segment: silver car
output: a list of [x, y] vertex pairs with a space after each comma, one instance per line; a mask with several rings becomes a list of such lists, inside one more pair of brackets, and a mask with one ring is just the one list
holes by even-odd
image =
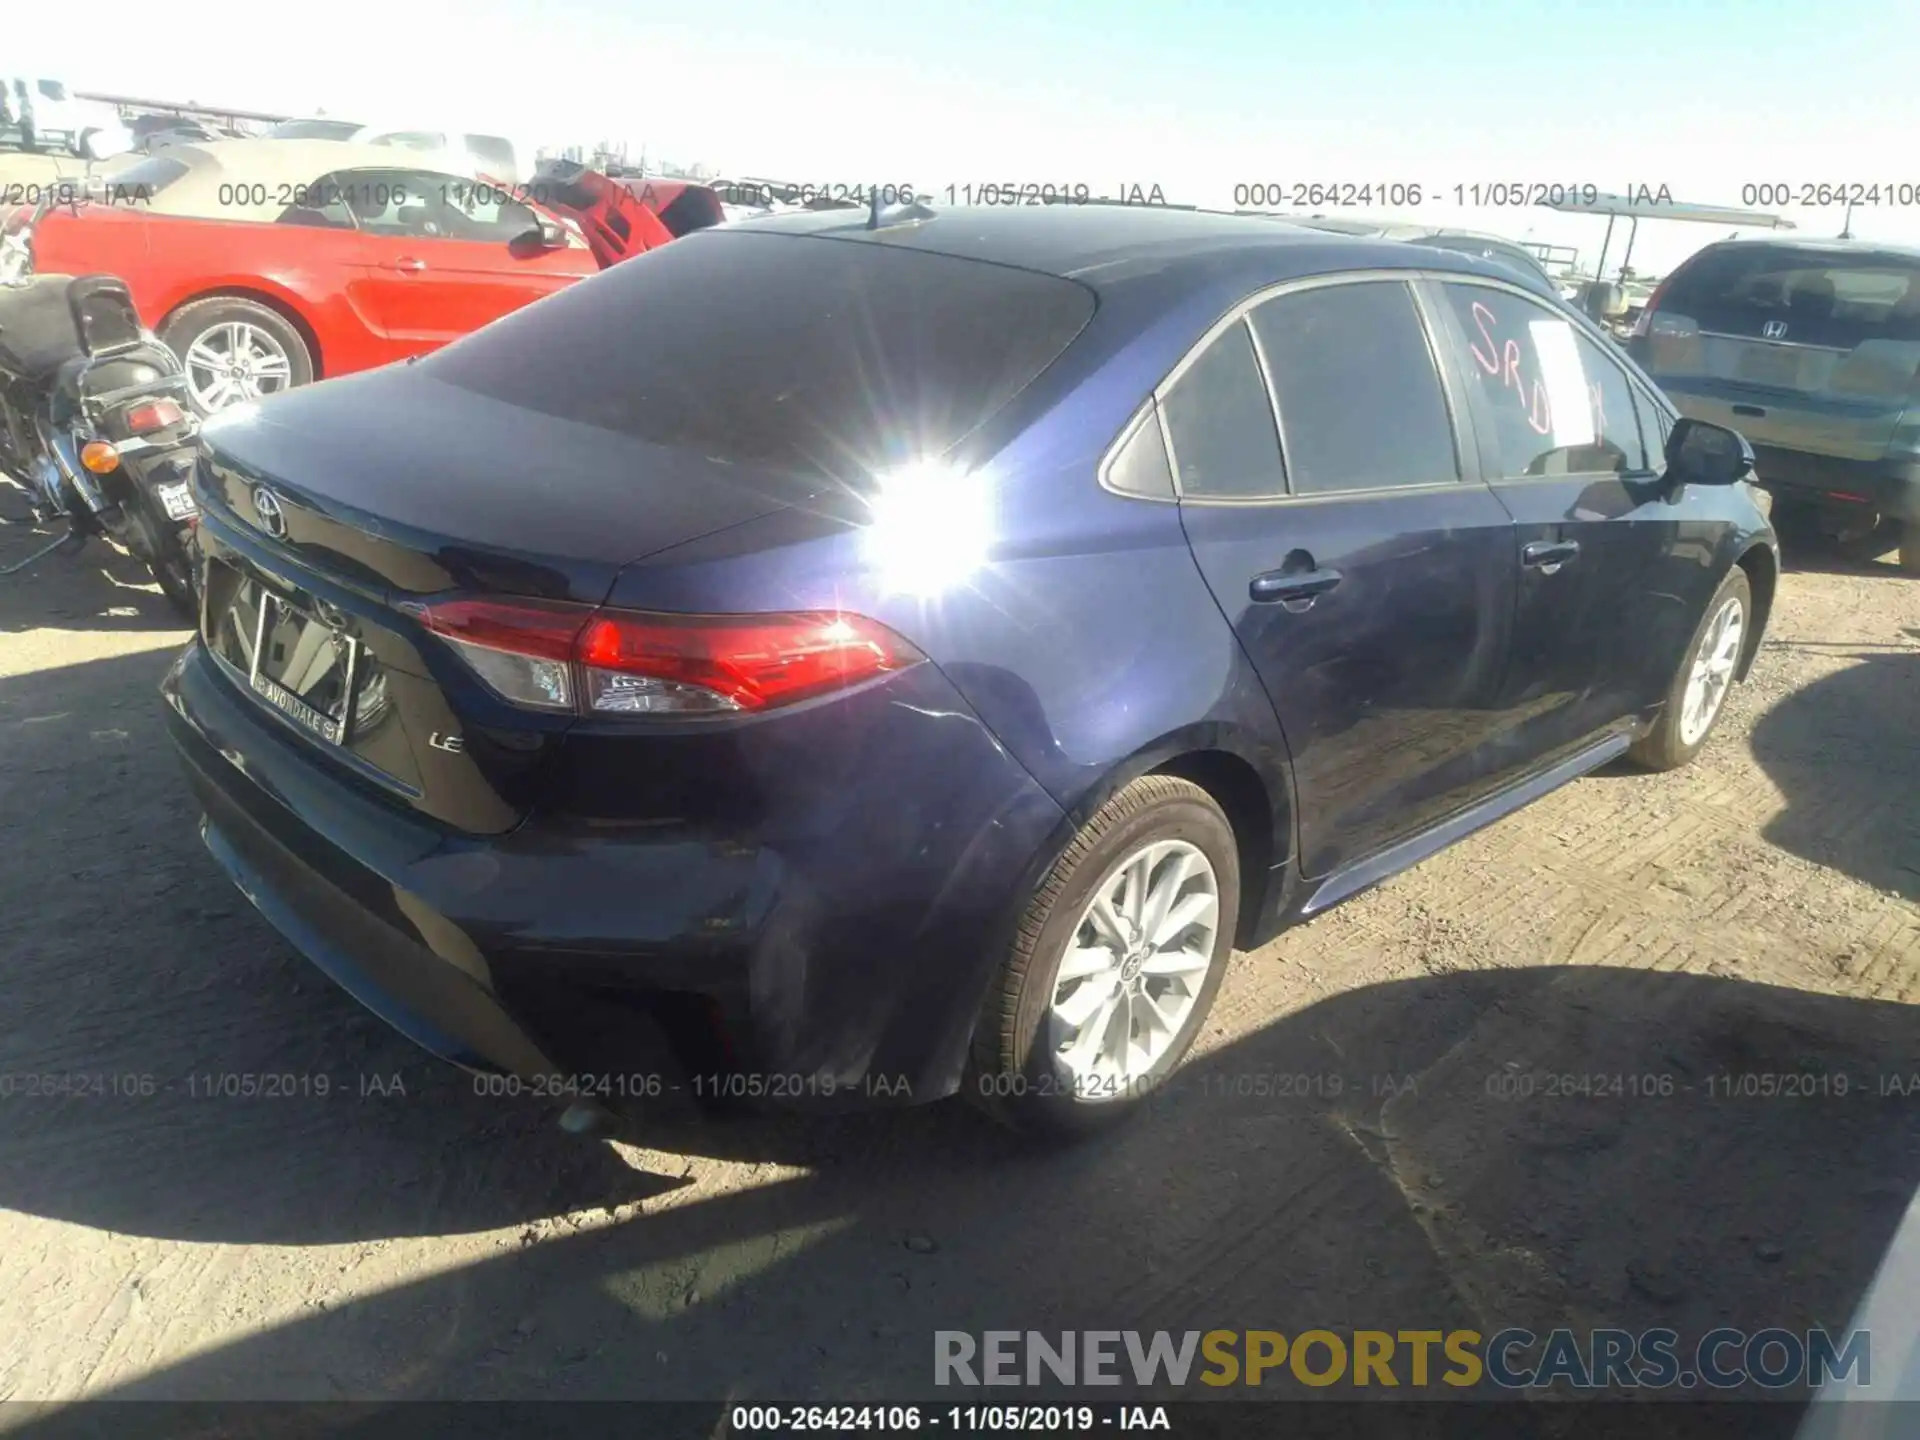
[[1674, 271], [1648, 303], [1628, 348], [1685, 415], [1738, 429], [1755, 447], [1758, 482], [1773, 492], [1780, 512], [1799, 505], [1817, 512], [1831, 535], [1872, 534], [1884, 520], [1898, 523], [1902, 568], [1920, 573], [1920, 250], [1843, 240], [1786, 241], [1771, 239], [1726, 241], [1707, 246]]

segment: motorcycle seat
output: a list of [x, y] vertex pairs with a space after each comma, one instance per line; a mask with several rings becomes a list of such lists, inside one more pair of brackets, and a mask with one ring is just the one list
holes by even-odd
[[0, 289], [0, 367], [26, 380], [41, 380], [51, 377], [64, 362], [83, 352], [80, 334], [69, 301], [69, 291], [75, 277], [63, 275], [36, 275], [20, 286]]

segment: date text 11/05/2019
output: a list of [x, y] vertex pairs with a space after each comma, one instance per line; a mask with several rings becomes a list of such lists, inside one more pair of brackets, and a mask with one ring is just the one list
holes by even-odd
[[1233, 185], [1233, 205], [1242, 209], [1392, 208], [1400, 209], [1443, 204], [1459, 208], [1506, 208], [1546, 206], [1560, 208], [1598, 207], [1604, 201], [1624, 200], [1636, 208], [1672, 206], [1677, 203], [1668, 184], [1631, 183], [1618, 192], [1610, 192], [1593, 182], [1547, 182], [1516, 180], [1483, 180], [1445, 184], [1392, 180], [1371, 179], [1351, 181], [1250, 181]]
[[846, 1079], [824, 1074], [724, 1071], [670, 1076], [657, 1072], [586, 1074], [474, 1074], [470, 1079], [475, 1095], [497, 1098], [633, 1100], [657, 1098], [669, 1094], [689, 1093], [699, 1100], [743, 1100], [796, 1101], [862, 1097], [878, 1100], [910, 1101], [914, 1093], [908, 1076], [873, 1073]]

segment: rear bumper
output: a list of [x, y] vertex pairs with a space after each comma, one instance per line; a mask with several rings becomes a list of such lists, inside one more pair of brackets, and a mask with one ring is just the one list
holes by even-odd
[[1920, 462], [1848, 460], [1756, 444], [1756, 483], [1782, 501], [1863, 506], [1890, 517], [1920, 522]]
[[[879, 687], [844, 703], [870, 703], [892, 724], [926, 726], [927, 759], [947, 776], [948, 820], [921, 828], [922, 851], [876, 863], [871, 835], [899, 829], [898, 808], [913, 803], [888, 776], [841, 796], [838, 812], [781, 818], [777, 808], [731, 836], [661, 824], [601, 835], [537, 815], [509, 836], [475, 838], [449, 831], [360, 788], [231, 685], [196, 641], [162, 682], [171, 733], [203, 812], [207, 846], [264, 917], [343, 988], [425, 1049], [472, 1070], [531, 1078], [663, 1075], [663, 1085], [817, 1108], [932, 1100], [957, 1088], [983, 989], [1063, 814], [969, 714], [933, 666], [901, 674], [913, 704]], [[796, 777], [796, 793], [818, 800], [817, 777]]]

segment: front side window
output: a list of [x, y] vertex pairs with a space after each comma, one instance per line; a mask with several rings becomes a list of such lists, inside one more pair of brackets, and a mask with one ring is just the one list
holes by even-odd
[[1271, 404], [1246, 323], [1238, 321], [1214, 339], [1167, 393], [1162, 405], [1181, 494], [1190, 498], [1248, 499], [1277, 497], [1286, 493], [1286, 482]]
[[1622, 370], [1568, 319], [1531, 300], [1492, 287], [1447, 283], [1441, 287], [1457, 321], [1464, 351], [1458, 358], [1468, 384], [1478, 388], [1493, 422], [1498, 474], [1505, 478], [1644, 471], [1647, 461], [1629, 381]]
[[1252, 320], [1280, 411], [1286, 466], [1294, 495], [1457, 482], [1459, 475], [1452, 426], [1427, 337], [1408, 286], [1398, 280], [1325, 286], [1275, 297], [1253, 310]]
[[513, 200], [499, 187], [433, 171], [367, 169], [337, 172], [313, 188], [324, 202], [338, 198], [359, 228], [371, 234], [506, 243], [537, 227], [538, 219], [529, 206]]

